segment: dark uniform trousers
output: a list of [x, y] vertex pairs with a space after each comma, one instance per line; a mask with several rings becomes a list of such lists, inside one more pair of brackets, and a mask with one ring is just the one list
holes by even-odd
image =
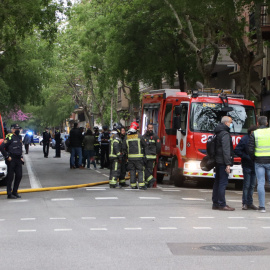
[[48, 157], [49, 151], [49, 142], [45, 142], [45, 144], [43, 141], [43, 149], [44, 157]]
[[121, 162], [120, 164], [119, 159], [110, 159], [110, 184], [112, 185], [116, 185], [117, 183], [118, 178], [120, 177], [121, 171]]
[[152, 180], [156, 181], [156, 180], [153, 176], [153, 170], [155, 166], [155, 161], [157, 160], [153, 159], [147, 159], [145, 162], [145, 182], [148, 183]]
[[110, 164], [109, 155], [109, 144], [101, 144], [101, 167], [105, 167], [108, 168]]
[[29, 151], [29, 144], [25, 144], [25, 149], [27, 155]]
[[143, 159], [139, 159], [133, 160], [135, 159], [129, 159], [128, 162], [128, 169], [130, 172], [130, 185], [131, 187], [135, 187], [137, 186], [136, 181], [136, 170], [138, 173], [138, 183], [139, 187], [140, 187], [145, 185], [144, 180], [144, 168]]
[[61, 142], [60, 141], [56, 141], [55, 147], [56, 153], [56, 157], [61, 157]]
[[[8, 195], [15, 194], [17, 193], [19, 185], [21, 181], [22, 177], [22, 167], [21, 156], [13, 156], [13, 155], [11, 156], [12, 160], [7, 162], [9, 162], [8, 168], [7, 183], [7, 193]], [[14, 176], [14, 172], [15, 174], [15, 179], [13, 189], [12, 191], [12, 184]]]
[[125, 184], [126, 182], [125, 178], [126, 174], [126, 160], [127, 160], [125, 156], [123, 157], [122, 157], [120, 165], [121, 168], [120, 169], [119, 183], [121, 184]]

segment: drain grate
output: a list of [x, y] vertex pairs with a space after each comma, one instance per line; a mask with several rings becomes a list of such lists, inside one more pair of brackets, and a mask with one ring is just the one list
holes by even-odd
[[266, 250], [268, 248], [258, 246], [248, 245], [209, 245], [205, 246], [201, 246], [200, 249], [211, 251], [226, 252], [250, 252]]

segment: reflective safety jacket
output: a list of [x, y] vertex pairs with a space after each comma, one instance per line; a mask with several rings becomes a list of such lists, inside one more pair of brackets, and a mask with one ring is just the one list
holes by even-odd
[[263, 129], [259, 129], [254, 131], [255, 145], [255, 156], [257, 157], [261, 157], [266, 156], [270, 157], [270, 128], [267, 128]]
[[156, 159], [156, 155], [160, 153], [161, 149], [161, 144], [160, 140], [158, 136], [154, 134], [152, 135], [148, 135], [147, 132], [143, 135], [143, 138], [146, 144], [144, 151], [146, 159]]
[[249, 154], [255, 161], [255, 163], [268, 164], [270, 163], [270, 128], [264, 126], [260, 126], [260, 128], [254, 131], [251, 135], [250, 137], [248, 151], [249, 149]]
[[100, 144], [98, 138], [99, 140], [100, 133], [98, 132], [96, 133], [94, 133], [95, 140], [94, 145], [95, 146], [100, 146]]
[[132, 134], [127, 134], [126, 138], [124, 140], [123, 145], [123, 149], [127, 154], [128, 159], [131, 160], [138, 160], [143, 158], [144, 156], [144, 149], [146, 145], [145, 141], [144, 141], [142, 136], [136, 133]]
[[112, 159], [120, 159], [122, 156], [122, 141], [118, 134], [113, 134], [110, 139], [109, 150], [109, 158]]

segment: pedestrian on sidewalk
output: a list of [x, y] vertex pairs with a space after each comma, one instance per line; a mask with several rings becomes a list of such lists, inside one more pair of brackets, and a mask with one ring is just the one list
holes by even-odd
[[248, 146], [250, 137], [253, 132], [253, 131], [257, 129], [257, 126], [251, 126], [248, 130], [248, 135], [246, 135], [241, 139], [236, 147], [234, 152], [237, 156], [241, 157], [241, 161], [242, 165], [244, 178], [243, 183], [242, 209], [242, 210], [246, 210], [250, 209], [254, 210], [258, 210], [258, 206], [257, 208], [253, 203], [253, 194], [256, 183], [256, 180], [255, 165], [248, 152]]
[[268, 126], [267, 116], [260, 116], [258, 119], [259, 128], [253, 132], [250, 137], [248, 149], [252, 160], [254, 160], [255, 164], [255, 170], [258, 183], [257, 189], [258, 193], [259, 203], [259, 212], [264, 213], [266, 212], [265, 207], [265, 180], [266, 180], [265, 176], [267, 173], [268, 181], [270, 181], [270, 129]]
[[87, 168], [90, 169], [90, 164], [93, 164], [95, 170], [96, 168], [95, 156], [94, 145], [95, 141], [95, 137], [90, 129], [89, 128], [84, 136], [83, 142], [84, 148], [84, 157], [86, 161], [82, 162], [85, 163], [86, 163], [87, 160]]

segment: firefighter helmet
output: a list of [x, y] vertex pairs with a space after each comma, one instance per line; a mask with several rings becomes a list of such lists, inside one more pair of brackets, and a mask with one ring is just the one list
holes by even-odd
[[93, 130], [94, 129], [95, 130], [99, 130], [99, 127], [98, 126], [94, 126]]
[[121, 123], [115, 123], [113, 126], [113, 130], [118, 132], [119, 134], [121, 132], [121, 128], [123, 127]]
[[137, 130], [139, 128], [139, 124], [138, 123], [134, 121], [134, 122], [131, 123], [130, 128], [131, 129]]

